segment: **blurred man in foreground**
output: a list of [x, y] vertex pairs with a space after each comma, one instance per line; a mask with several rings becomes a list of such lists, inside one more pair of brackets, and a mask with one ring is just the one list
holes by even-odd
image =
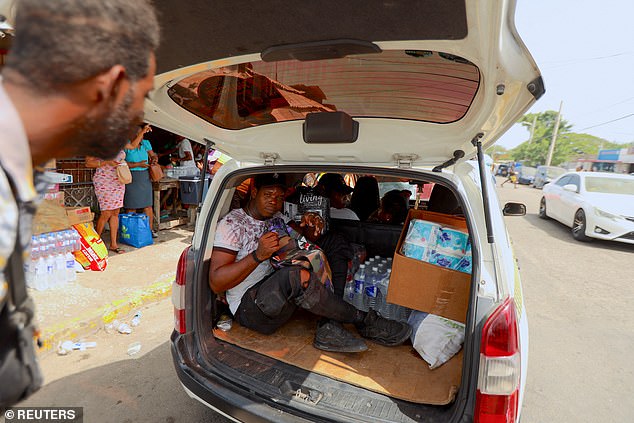
[[41, 167], [50, 159], [90, 155], [104, 159], [113, 159], [142, 122], [144, 98], [152, 88], [155, 69], [154, 52], [158, 46], [159, 30], [155, 13], [148, 0], [20, 0], [16, 5], [15, 36], [0, 79], [0, 247], [0, 381], [0, 408], [7, 407], [27, 397], [40, 387], [42, 381], [33, 346], [33, 304], [26, 294], [23, 261], [28, 258], [32, 219], [40, 190], [46, 183], [42, 179]]

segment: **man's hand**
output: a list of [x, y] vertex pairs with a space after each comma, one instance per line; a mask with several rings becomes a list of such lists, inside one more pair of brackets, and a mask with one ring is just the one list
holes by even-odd
[[319, 214], [312, 212], [308, 212], [302, 215], [301, 221], [299, 226], [302, 228], [307, 228], [309, 233], [306, 235], [312, 238], [318, 238], [323, 232], [325, 225], [323, 218]]
[[258, 246], [256, 250], [256, 255], [259, 261], [263, 261], [269, 259], [280, 248], [279, 243], [279, 236], [274, 232], [267, 232], [260, 238], [258, 242]]

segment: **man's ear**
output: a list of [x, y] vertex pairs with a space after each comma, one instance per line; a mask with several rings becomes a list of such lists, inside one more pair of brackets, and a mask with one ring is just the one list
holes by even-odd
[[258, 190], [255, 186], [251, 186], [250, 191], [250, 197], [251, 199], [255, 199], [257, 195]]
[[95, 88], [96, 86], [94, 101], [98, 103], [104, 102], [108, 103], [112, 102], [125, 92], [123, 85], [127, 82], [125, 68], [121, 65], [115, 65], [95, 78]]

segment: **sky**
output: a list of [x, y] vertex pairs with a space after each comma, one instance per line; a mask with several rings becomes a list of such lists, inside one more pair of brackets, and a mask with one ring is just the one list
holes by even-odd
[[[562, 118], [572, 125], [572, 132], [586, 133], [618, 143], [634, 142], [634, 0], [517, 0], [515, 21], [518, 32], [539, 66], [545, 84], [546, 92], [531, 108], [527, 113], [536, 113], [549, 110], [558, 111], [563, 100]], [[529, 139], [529, 131], [521, 125], [516, 124], [498, 140], [497, 144], [510, 149]]]

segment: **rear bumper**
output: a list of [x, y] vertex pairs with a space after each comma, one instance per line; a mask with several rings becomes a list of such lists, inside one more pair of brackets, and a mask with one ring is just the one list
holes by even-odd
[[263, 400], [251, 397], [248, 392], [239, 392], [234, 384], [230, 390], [219, 378], [215, 380], [206, 371], [203, 377], [203, 369], [196, 364], [189, 361], [185, 343], [178, 334], [173, 333], [171, 337], [171, 350], [174, 364], [178, 378], [189, 396], [197, 400], [233, 421], [238, 422], [309, 422], [298, 416], [288, 414], [281, 410], [273, 408], [265, 404]]

